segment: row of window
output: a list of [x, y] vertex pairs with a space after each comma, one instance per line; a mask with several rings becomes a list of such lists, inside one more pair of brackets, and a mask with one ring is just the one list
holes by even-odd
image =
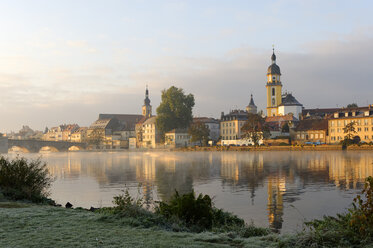
[[153, 135], [144, 135], [144, 139], [153, 139]]
[[321, 138], [320, 139], [324, 138], [324, 134], [323, 133], [317, 134], [317, 133], [315, 134], [311, 133], [310, 135], [306, 134], [297, 134], [297, 138], [300, 139], [317, 139]]
[[[339, 141], [344, 139], [344, 137], [338, 136], [331, 136], [331, 141]], [[365, 140], [372, 139], [373, 141], [373, 134], [370, 139], [369, 135], [365, 135], [364, 138]]]
[[226, 130], [222, 130], [222, 134], [224, 135], [225, 134], [235, 134], [235, 130], [233, 129], [230, 129]]
[[225, 140], [236, 140], [237, 139], [236, 136], [222, 136], [222, 139]]
[[371, 119], [365, 119], [349, 120], [342, 120], [334, 121], [330, 121], [330, 125], [331, 127], [338, 126], [345, 126], [353, 121], [357, 123], [358, 126], [363, 125], [373, 125], [373, 118], [369, 118]]
[[[365, 127], [363, 128], [360, 127], [356, 128], [357, 133], [358, 132], [363, 132], [361, 131], [368, 132], [369, 132], [369, 127]], [[335, 133], [335, 131], [338, 133], [344, 133], [343, 129], [341, 128], [333, 129], [335, 128], [331, 129], [330, 130], [331, 133]], [[371, 127], [371, 131], [373, 131], [373, 127]]]

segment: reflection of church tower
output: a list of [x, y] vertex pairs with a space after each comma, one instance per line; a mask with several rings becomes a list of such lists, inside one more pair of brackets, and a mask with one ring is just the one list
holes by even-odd
[[280, 78], [281, 75], [280, 68], [276, 63], [276, 55], [274, 54], [274, 50], [273, 48], [273, 53], [271, 57], [272, 63], [268, 68], [267, 73], [267, 82], [266, 86], [267, 90], [267, 116], [277, 116], [278, 114], [278, 107], [282, 102], [282, 84]]
[[151, 117], [152, 115], [152, 106], [150, 104], [149, 93], [148, 88], [146, 85], [146, 90], [145, 94], [144, 105], [142, 107], [142, 115], [146, 117]]
[[246, 111], [249, 113], [256, 114], [257, 112], [257, 107], [254, 102], [253, 97], [253, 96], [251, 93], [251, 97], [249, 105], [246, 107]]
[[283, 213], [283, 195], [285, 191], [285, 180], [280, 178], [268, 178], [268, 216], [270, 228], [276, 231], [279, 231], [282, 227], [283, 218], [282, 220]]

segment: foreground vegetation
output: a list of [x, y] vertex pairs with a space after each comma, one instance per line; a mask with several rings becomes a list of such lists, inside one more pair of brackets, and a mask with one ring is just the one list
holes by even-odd
[[193, 192], [181, 196], [177, 191], [170, 201], [155, 203], [153, 211], [149, 211], [141, 198], [135, 199], [127, 191], [113, 198], [114, 207], [88, 210], [79, 208], [75, 209], [67, 209], [55, 206], [54, 202], [47, 199], [47, 190], [52, 180], [44, 164], [40, 160], [30, 161], [20, 158], [10, 161], [0, 157], [0, 218], [1, 222], [0, 231], [0, 247], [7, 247], [233, 247], [373, 247], [373, 177], [367, 178], [362, 196], [357, 196], [354, 200], [353, 206], [347, 213], [332, 217], [326, 217], [306, 223], [306, 229], [296, 234], [286, 234], [280, 235], [272, 232], [268, 229], [245, 224], [243, 220], [232, 214], [214, 207], [211, 198], [207, 195], [197, 195]]

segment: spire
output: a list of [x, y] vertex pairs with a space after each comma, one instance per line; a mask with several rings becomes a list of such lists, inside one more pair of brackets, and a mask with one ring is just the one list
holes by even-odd
[[276, 62], [276, 56], [274, 52], [274, 44], [273, 46], [273, 53], [271, 57], [272, 63], [273, 64], [277, 63]]
[[246, 111], [249, 113], [256, 114], [257, 112], [257, 107], [254, 102], [252, 93], [251, 95], [251, 98], [248, 106], [246, 107]]
[[146, 105], [150, 105], [149, 93], [148, 86], [147, 84], [146, 86], [145, 96], [144, 103]]
[[253, 101], [253, 96], [251, 93], [251, 97], [250, 101], [249, 106], [255, 106], [254, 99]]

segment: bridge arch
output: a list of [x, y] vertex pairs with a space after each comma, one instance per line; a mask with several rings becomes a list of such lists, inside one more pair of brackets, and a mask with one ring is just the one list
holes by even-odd
[[8, 150], [8, 152], [13, 153], [30, 153], [29, 149], [25, 148], [26, 147], [18, 146], [15, 145], [11, 147]]
[[68, 149], [68, 151], [79, 151], [84, 150], [81, 146], [73, 145], [74, 146], [70, 146]]
[[44, 146], [40, 148], [39, 153], [43, 153], [54, 152], [59, 152], [59, 150], [53, 146]]

